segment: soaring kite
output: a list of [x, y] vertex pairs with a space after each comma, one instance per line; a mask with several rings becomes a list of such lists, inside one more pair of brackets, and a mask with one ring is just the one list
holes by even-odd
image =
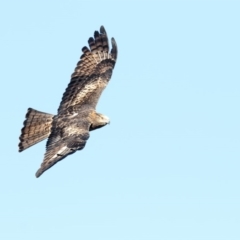
[[100, 32], [94, 31], [94, 38], [90, 37], [88, 41], [90, 49], [85, 46], [82, 49], [82, 54], [73, 74], [71, 76], [71, 80], [63, 95], [58, 111], [57, 115], [54, 115], [42, 112], [29, 108], [26, 115], [26, 119], [20, 135], [19, 152], [20, 152], [47, 138], [46, 151], [43, 161], [40, 168], [36, 173], [36, 177], [38, 177], [55, 164], [69, 155], [74, 153], [78, 150], [83, 149], [89, 137], [89, 131], [97, 129], [102, 127], [109, 123], [109, 118], [103, 114], [97, 113], [95, 109], [101, 94], [107, 85], [111, 77], [117, 58], [117, 45], [113, 37], [111, 40], [112, 48], [110, 52], [107, 34], [103, 26], [100, 27]]

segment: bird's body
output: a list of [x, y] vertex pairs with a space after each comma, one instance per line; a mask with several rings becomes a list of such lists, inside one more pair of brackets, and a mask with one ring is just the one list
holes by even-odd
[[42, 112], [29, 108], [26, 117], [20, 138], [19, 151], [22, 151], [31, 146], [47, 138], [48, 137], [44, 159], [42, 164], [36, 175], [37, 178], [45, 171], [62, 159], [78, 150], [83, 149], [89, 137], [89, 131], [97, 129], [102, 127], [109, 123], [109, 118], [96, 112], [96, 106], [102, 92], [107, 85], [111, 77], [113, 69], [115, 65], [117, 57], [117, 48], [115, 40], [112, 37], [112, 48], [110, 52], [107, 35], [103, 25], [99, 32], [95, 31], [94, 38], [89, 38], [89, 42], [90, 49], [83, 47], [83, 53], [79, 62], [78, 62], [74, 72], [71, 77], [71, 80], [63, 96], [58, 110], [58, 114], [54, 115]]

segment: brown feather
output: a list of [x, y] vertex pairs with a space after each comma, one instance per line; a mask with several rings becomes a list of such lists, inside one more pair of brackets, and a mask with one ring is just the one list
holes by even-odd
[[23, 124], [24, 124], [23, 129], [22, 127], [20, 138], [19, 136], [20, 141], [19, 146], [19, 152], [20, 152], [41, 141], [45, 139], [49, 136], [51, 128], [52, 120], [52, 119], [54, 115], [38, 111], [31, 108], [29, 108], [26, 115], [26, 119]]
[[[70, 154], [72, 154], [78, 150], [83, 149], [89, 137], [89, 133], [90, 123], [88, 120], [89, 112], [83, 112], [80, 117], [83, 121], [78, 121], [79, 117], [75, 117], [68, 119], [68, 124], [61, 119], [61, 116], [56, 116], [53, 123], [52, 132], [48, 139], [46, 152], [42, 163], [40, 168], [36, 173], [36, 177], [39, 177], [44, 172], [57, 163], [66, 157]], [[59, 125], [63, 125], [62, 124], [66, 127], [59, 129]]]
[[[109, 47], [108, 38], [105, 30], [103, 26], [100, 27], [100, 33], [97, 31], [94, 32], [94, 38], [90, 37], [88, 41], [90, 50], [86, 47], [82, 48], [83, 53], [80, 58], [80, 61], [78, 62], [73, 74], [71, 76], [71, 80], [68, 86], [63, 95], [62, 100], [59, 107], [58, 112], [59, 113], [63, 110], [71, 106], [83, 104], [83, 103], [91, 105], [94, 109], [102, 92], [106, 86], [111, 77], [111, 74], [116, 62], [117, 58], [117, 46], [115, 41], [112, 37], [111, 44], [112, 42], [112, 49], [109, 54]], [[88, 94], [82, 94], [86, 91], [88, 91]], [[94, 82], [99, 85], [94, 86]], [[107, 74], [103, 74], [105, 71]]]

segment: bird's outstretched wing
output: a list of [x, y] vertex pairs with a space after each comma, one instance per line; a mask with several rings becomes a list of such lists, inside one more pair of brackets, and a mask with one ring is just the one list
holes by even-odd
[[106, 86], [111, 77], [113, 69], [117, 59], [117, 46], [114, 38], [111, 39], [112, 47], [111, 51], [109, 53], [109, 46], [107, 34], [103, 26], [100, 27], [100, 32], [96, 31], [94, 33], [94, 38], [90, 37], [88, 41], [90, 49], [86, 47], [86, 46], [82, 48], [83, 53], [80, 58], [80, 61], [78, 62], [74, 72], [71, 77], [71, 80], [63, 95], [58, 111], [59, 115], [63, 111], [70, 107], [73, 107], [77, 105], [88, 105], [95, 108], [99, 98], [103, 90]]
[[36, 177], [38, 177], [44, 172], [61, 160], [77, 151], [83, 149], [89, 137], [89, 129], [90, 121], [89, 123], [85, 117], [80, 121], [76, 119], [71, 119], [67, 120], [68, 124], [66, 124], [66, 118], [62, 117], [55, 116], [51, 134], [47, 142], [46, 151], [43, 161], [39, 169], [36, 173]]

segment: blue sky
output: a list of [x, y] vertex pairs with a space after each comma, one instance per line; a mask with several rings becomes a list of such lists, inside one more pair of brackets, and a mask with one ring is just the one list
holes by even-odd
[[[239, 112], [240, 92], [240, 65], [239, 1], [88, 1], [10, 1], [1, 2], [0, 12], [1, 88], [2, 127], [1, 176], [0, 239], [11, 240], [69, 239], [102, 240], [240, 240], [240, 174], [240, 116]], [[50, 113], [56, 113], [62, 96], [81, 53], [81, 48], [87, 44], [87, 40], [101, 25], [105, 26], [109, 36], [116, 39], [119, 51], [118, 60], [110, 83], [100, 99], [97, 110], [111, 118], [111, 125], [93, 132], [84, 150], [70, 156], [36, 179], [34, 175], [41, 163], [45, 150], [45, 141], [21, 153], [17, 151], [18, 139], [27, 107]]]

